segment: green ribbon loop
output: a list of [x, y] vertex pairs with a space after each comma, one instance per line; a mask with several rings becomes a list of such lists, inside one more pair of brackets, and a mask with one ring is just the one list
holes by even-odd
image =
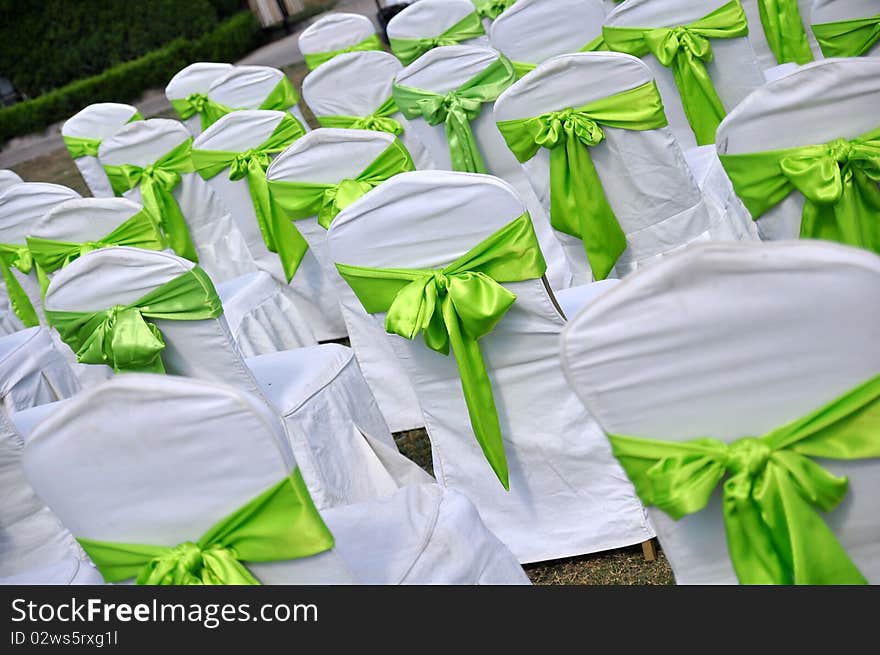
[[373, 34], [356, 44], [342, 49], [315, 53], [304, 53], [304, 60], [309, 70], [313, 70], [322, 64], [325, 63], [340, 54], [360, 51], [383, 50], [382, 44], [377, 34]]
[[601, 125], [630, 130], [649, 130], [664, 127], [668, 123], [655, 81], [637, 87], [578, 107], [546, 113], [536, 117], [498, 122], [498, 127], [509, 147], [520, 162], [529, 161], [541, 147], [550, 149], [550, 183], [551, 223], [555, 229], [582, 239], [595, 280], [605, 279], [626, 247], [626, 238], [608, 202], [588, 149], [602, 142], [605, 137]]
[[299, 469], [217, 522], [196, 542], [186, 541], [174, 547], [110, 542], [79, 538], [79, 542], [108, 583], [135, 578], [136, 585], [256, 585], [261, 584], [246, 567], [245, 562], [271, 562], [304, 558], [329, 550], [334, 546], [334, 539], [314, 505]]
[[513, 6], [516, 0], [477, 0], [474, 2], [477, 13], [481, 18], [493, 20], [506, 10]]
[[874, 16], [812, 25], [812, 29], [823, 54], [827, 57], [852, 57], [866, 55], [880, 40], [880, 14]]
[[757, 219], [797, 189], [805, 198], [800, 233], [802, 238], [831, 240], [867, 249], [880, 254], [880, 187], [880, 127], [853, 140], [839, 139], [823, 144], [767, 152], [720, 155], [720, 159], [738, 195], [749, 210], [753, 218]]
[[182, 120], [186, 120], [197, 114], [200, 116], [200, 123], [202, 131], [206, 130], [211, 125], [217, 120], [231, 110], [224, 106], [209, 99], [206, 93], [193, 93], [185, 98], [177, 99], [172, 99], [170, 103], [175, 111]]
[[425, 38], [390, 38], [389, 43], [392, 51], [404, 65], [408, 65], [423, 54], [436, 47], [453, 45], [485, 35], [485, 31], [480, 17], [476, 11], [469, 14], [437, 36]]
[[759, 15], [768, 44], [776, 59], [779, 64], [790, 62], [801, 64], [813, 61], [813, 55], [810, 48], [803, 22], [798, 6], [798, 0], [758, 0]]
[[674, 442], [609, 434], [612, 449], [646, 505], [656, 506], [675, 519], [703, 510], [726, 471], [730, 475], [723, 485], [723, 509], [729, 552], [739, 581], [744, 584], [865, 584], [865, 580], [814, 508], [828, 512], [838, 505], [847, 492], [848, 480], [834, 476], [810, 458], [814, 457], [847, 460], [880, 457], [880, 376], [873, 378], [812, 413], [757, 438], [743, 438], [728, 444], [711, 437]]
[[[578, 50], [578, 52], [588, 52], [609, 50], [602, 35], [599, 35], [583, 47]], [[511, 63], [518, 80], [536, 68], [539, 64], [524, 62], [512, 61]]]
[[388, 132], [398, 136], [402, 134], [404, 130], [402, 125], [396, 120], [390, 117], [399, 111], [393, 96], [384, 102], [371, 114], [364, 116], [332, 115], [316, 116], [321, 127], [359, 129]]
[[525, 213], [490, 236], [443, 269], [376, 269], [336, 263], [339, 273], [351, 287], [368, 313], [386, 312], [385, 331], [412, 340], [421, 332], [426, 346], [447, 356], [450, 346], [454, 353], [474, 434], [488, 462], [505, 489], [509, 489], [508, 469], [500, 427], [490, 381], [478, 342], [480, 338], [491, 332], [514, 303], [516, 296], [499, 283], [540, 278], [547, 269], [529, 215]]
[[158, 218], [168, 243], [177, 254], [197, 263], [198, 259], [186, 221], [172, 192], [182, 179], [180, 174], [193, 172], [191, 157], [192, 138], [189, 138], [168, 152], [151, 165], [144, 167], [128, 164], [115, 166], [105, 165], [105, 170], [115, 193], [120, 195], [136, 186], [140, 187], [143, 207], [152, 215]]
[[726, 112], [703, 63], [712, 61], [712, 51], [709, 39], [724, 39], [748, 36], [748, 25], [745, 13], [739, 0], [731, 1], [697, 21], [686, 25], [667, 28], [647, 28], [603, 27], [605, 42], [610, 49], [641, 57], [651, 52], [663, 66], [671, 67], [676, 85], [679, 90], [685, 114], [699, 146], [714, 143], [716, 130]]
[[18, 244], [0, 244], [0, 271], [5, 284], [11, 308], [25, 327], [33, 327], [39, 325], [39, 320], [32, 303], [16, 276], [12, 273], [11, 268], [15, 268], [27, 276], [33, 268], [33, 258], [27, 246]]
[[[100, 139], [62, 135], [63, 140], [70, 155], [74, 159], [86, 156], [97, 157], [100, 146], [102, 142]], [[137, 110], [129, 119], [126, 123], [143, 120], [143, 116]]]
[[444, 124], [453, 170], [459, 171], [483, 173], [487, 172], [482, 156], [476, 143], [469, 123], [481, 113], [483, 104], [494, 100], [517, 79], [512, 65], [504, 56], [500, 56], [477, 75], [458, 88], [443, 95], [420, 89], [394, 84], [393, 97], [404, 116], [410, 119], [421, 117], [430, 125]]
[[159, 329], [145, 319], [184, 320], [200, 320], [219, 317], [223, 312], [221, 302], [207, 274], [200, 268], [196, 267], [158, 287], [129, 305], [116, 305], [107, 309], [94, 312], [60, 311], [46, 310], [46, 318], [75, 353], [79, 362], [87, 364], [104, 364], [112, 367], [116, 372], [133, 371], [164, 373], [165, 369], [161, 357], [165, 344]]

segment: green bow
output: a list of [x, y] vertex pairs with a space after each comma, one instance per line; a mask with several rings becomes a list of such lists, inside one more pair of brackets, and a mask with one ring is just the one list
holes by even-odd
[[221, 117], [230, 111], [228, 108], [213, 101], [208, 98], [207, 94], [201, 93], [193, 93], [185, 98], [177, 99], [172, 99], [170, 103], [175, 111], [182, 120], [186, 120], [194, 115], [198, 113], [200, 117], [200, 123], [202, 131], [206, 130], [212, 124]]
[[[263, 110], [287, 111], [298, 103], [299, 97], [289, 78], [284, 76], [256, 109]], [[206, 110], [202, 117], [207, 121], [208, 125], [203, 121], [203, 129], [211, 125], [224, 115], [240, 109], [226, 106], [209, 99], [205, 106]]]
[[389, 43], [392, 51], [404, 65], [408, 65], [420, 56], [434, 48], [442, 46], [456, 45], [462, 42], [483, 36], [485, 32], [480, 18], [476, 11], [469, 14], [437, 36], [424, 38], [390, 38]]
[[32, 303], [18, 280], [9, 268], [14, 267], [25, 275], [29, 274], [33, 267], [33, 259], [31, 253], [26, 245], [0, 243], [0, 271], [5, 284], [11, 308], [25, 327], [33, 327], [39, 325], [39, 320]]
[[802, 19], [798, 6], [798, 0], [758, 0], [759, 15], [768, 44], [776, 59], [779, 64], [790, 62], [801, 64], [813, 61], [814, 57], [811, 51]]
[[814, 507], [828, 512], [838, 505], [847, 492], [848, 479], [835, 477], [810, 458], [815, 457], [846, 460], [880, 457], [880, 375], [864, 383], [816, 411], [757, 438], [743, 438], [727, 444], [712, 437], [673, 442], [609, 434], [612, 449], [646, 505], [656, 506], [675, 519], [703, 510], [726, 471], [731, 475], [723, 484], [723, 509], [729, 553], [739, 581], [744, 584], [865, 584], [865, 580]]
[[478, 74], [458, 88], [443, 95], [420, 89], [393, 84], [393, 97], [404, 116], [410, 119], [421, 117], [430, 125], [444, 124], [453, 170], [458, 171], [486, 173], [486, 168], [470, 127], [470, 122], [480, 114], [483, 104], [494, 101], [516, 78], [512, 65], [504, 56], [500, 56]]
[[[601, 34], [576, 52], [588, 52], [609, 50]], [[521, 78], [536, 68], [538, 64], [518, 61], [512, 61], [511, 63], [516, 74], [517, 79]]]
[[168, 152], [151, 165], [144, 167], [129, 164], [103, 166], [115, 193], [120, 195], [136, 186], [140, 187], [143, 207], [153, 216], [158, 218], [168, 243], [177, 254], [197, 263], [198, 259], [186, 221], [171, 191], [181, 182], [181, 174], [193, 172], [190, 154], [193, 138], [189, 138]]
[[316, 116], [321, 127], [359, 129], [388, 132], [397, 136], [401, 135], [404, 130], [402, 124], [390, 117], [399, 111], [393, 96], [384, 102], [372, 113], [365, 116], [332, 115]]
[[582, 239], [595, 280], [605, 279], [626, 247], [626, 238], [608, 201], [590, 155], [589, 148], [603, 142], [605, 135], [600, 125], [629, 130], [650, 130], [665, 126], [667, 121], [655, 81], [578, 107], [546, 113], [536, 117], [498, 122], [498, 128], [519, 162], [529, 161], [541, 147], [550, 149], [550, 183], [551, 223], [555, 229]]
[[373, 34], [356, 44], [342, 49], [315, 53], [304, 53], [304, 60], [309, 70], [313, 70], [322, 64], [325, 63], [340, 54], [359, 51], [383, 50], [382, 44], [377, 34]]
[[271, 162], [271, 156], [284, 150], [305, 133], [301, 123], [286, 112], [283, 117], [266, 141], [244, 152], [214, 151], [194, 149], [192, 153], [193, 166], [204, 179], [209, 179], [229, 167], [229, 180], [247, 179], [250, 195], [261, 233], [268, 250], [278, 254], [289, 281], [292, 277], [308, 247], [302, 236], [289, 221], [282, 216], [273, 207], [265, 172]]
[[505, 488], [509, 490], [509, 476], [500, 427], [490, 381], [478, 342], [480, 338], [491, 332], [513, 304], [517, 296], [498, 283], [540, 278], [547, 269], [529, 215], [525, 213], [490, 236], [443, 269], [375, 269], [336, 263], [339, 273], [351, 287], [368, 313], [386, 312], [385, 331], [412, 340], [421, 332], [426, 347], [448, 356], [450, 344], [454, 353], [474, 434], [489, 464]]
[[295, 469], [290, 475], [216, 523], [196, 542], [184, 542], [174, 547], [97, 541], [83, 538], [77, 539], [108, 583], [135, 578], [136, 585], [256, 585], [261, 584], [242, 562], [272, 562], [304, 558], [329, 550], [334, 546], [334, 539], [314, 505], [299, 470]]
[[160, 355], [166, 346], [160, 331], [154, 324], [147, 322], [146, 318], [172, 320], [200, 320], [219, 317], [223, 312], [221, 302], [207, 274], [201, 268], [195, 267], [158, 287], [141, 298], [127, 305], [116, 305], [107, 309], [93, 312], [45, 310], [47, 320], [76, 354], [78, 362], [88, 364], [104, 364], [112, 367], [116, 372], [133, 371], [164, 373], [165, 369]]
[[474, 4], [478, 14], [481, 18], [493, 20], [506, 10], [513, 6], [516, 0], [475, 0]]
[[880, 127], [853, 140], [839, 139], [825, 144], [758, 153], [719, 155], [737, 194], [756, 220], [796, 189], [805, 196], [800, 233], [801, 237], [835, 241], [864, 248], [880, 254], [880, 154]]
[[746, 16], [739, 0], [733, 0], [699, 20], [687, 25], [668, 28], [647, 28], [603, 27], [605, 42], [610, 49], [627, 53], [639, 57], [652, 53], [663, 66], [672, 67], [675, 83], [679, 90], [685, 114], [699, 145], [714, 144], [716, 128], [726, 113], [705, 67], [704, 62], [712, 61], [712, 51], [709, 39], [724, 39], [748, 36], [748, 26]]
[[[86, 156], [97, 157], [100, 145], [102, 141], [100, 139], [62, 135], [63, 140], [71, 157], [75, 159]], [[143, 120], [143, 116], [139, 112], [135, 112], [126, 123]]]
[[852, 57], [866, 55], [880, 40], [880, 14], [870, 17], [818, 24], [813, 24], [812, 28], [821, 49], [826, 57]]

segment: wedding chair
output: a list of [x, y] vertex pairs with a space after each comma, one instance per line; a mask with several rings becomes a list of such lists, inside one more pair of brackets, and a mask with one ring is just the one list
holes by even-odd
[[174, 75], [165, 88], [165, 94], [176, 113], [187, 129], [193, 136], [197, 136], [220, 116], [213, 115], [211, 106], [208, 102], [207, 94], [211, 84], [231, 70], [233, 66], [227, 63], [203, 62], [197, 62], [187, 66]]
[[392, 91], [394, 79], [403, 67], [397, 58], [386, 52], [368, 51], [341, 54], [306, 76], [302, 85], [303, 97], [322, 127], [363, 129], [385, 131], [397, 135], [412, 157], [417, 169], [436, 168], [424, 146], [394, 102]]
[[298, 38], [298, 45], [309, 70], [313, 70], [340, 54], [357, 51], [382, 50], [382, 45], [371, 20], [362, 14], [340, 13], [325, 14], [305, 29]]
[[741, 0], [749, 25], [749, 39], [753, 47], [760, 67], [766, 71], [785, 64], [802, 64], [822, 58], [822, 53], [809, 26], [813, 0], [787, 0], [783, 2], [763, 0]]
[[70, 402], [35, 430], [25, 449], [25, 472], [42, 498], [62, 517], [109, 582], [134, 581], [138, 584], [503, 584], [527, 584], [527, 579], [507, 548], [485, 528], [472, 505], [462, 496], [430, 484], [406, 486], [387, 499], [323, 510], [315, 505], [303, 480], [305, 474], [278, 421], [256, 397], [233, 387], [185, 378], [133, 374], [121, 377]]
[[[268, 172], [270, 192], [281, 215], [295, 223], [297, 232], [308, 242], [309, 251], [320, 268], [321, 287], [313, 291], [334, 302], [338, 311], [342, 298], [341, 313], [350, 342], [364, 376], [392, 432], [413, 429], [424, 425], [416, 396], [408, 377], [389, 344], [380, 326], [366, 313], [349, 288], [339, 276], [326, 248], [326, 231], [337, 212], [371, 189], [396, 174], [414, 169], [413, 163], [401, 142], [390, 133], [359, 130], [321, 128], [310, 133], [294, 144], [274, 161]], [[304, 257], [301, 268], [308, 263]], [[386, 237], [393, 240], [390, 232]]]
[[[415, 387], [431, 442], [435, 476], [440, 484], [462, 491], [475, 504], [487, 526], [508, 545], [521, 562], [547, 560], [643, 542], [653, 535], [634, 491], [615, 462], [602, 432], [567, 386], [558, 361], [558, 338], [566, 319], [543, 275], [546, 268], [526, 207], [508, 183], [490, 176], [438, 171], [423, 171], [399, 174], [342, 211], [328, 230], [328, 250], [341, 274], [369, 313], [384, 324], [389, 340]], [[587, 285], [581, 305], [596, 293]]]
[[225, 113], [245, 109], [263, 109], [287, 111], [299, 121], [306, 132], [310, 129], [298, 104], [299, 97], [288, 77], [279, 69], [263, 66], [235, 66], [227, 73], [213, 82], [208, 89], [208, 98], [213, 112]]
[[426, 474], [400, 455], [349, 348], [333, 344], [283, 351], [245, 359], [235, 343], [224, 318], [222, 305], [206, 273], [189, 261], [166, 252], [119, 247], [88, 252], [57, 273], [49, 285], [45, 300], [50, 322], [83, 363], [107, 363], [118, 371], [164, 372], [232, 384], [258, 396], [281, 417], [311, 494], [320, 508], [388, 495], [414, 475], [422, 479]]
[[877, 185], [878, 158], [876, 154], [880, 148], [880, 123], [876, 109], [880, 99], [880, 59], [871, 56], [813, 62], [755, 91], [722, 122], [718, 132], [718, 154], [738, 194], [749, 209], [763, 240], [810, 238], [834, 240], [880, 252], [880, 231], [876, 220], [880, 208], [880, 192]]
[[[494, 114], [494, 100], [516, 79], [510, 61], [489, 47], [449, 46], [433, 49], [397, 75], [393, 89], [394, 100], [440, 169], [493, 174], [511, 183], [527, 205], [548, 266], [547, 278], [554, 289], [563, 289], [572, 285], [572, 270], [561, 245], [556, 238], [543, 208], [519, 163], [508, 148], [495, 123]], [[575, 277], [575, 282], [585, 281]]]
[[574, 389], [607, 433], [613, 450], [640, 492], [678, 583], [837, 584], [880, 581], [880, 523], [877, 506], [880, 441], [876, 428], [880, 413], [880, 351], [876, 347], [876, 327], [880, 314], [880, 259], [871, 253], [826, 242], [806, 241], [768, 244], [702, 244], [630, 278], [589, 305], [562, 333], [563, 367]]
[[0, 169], [0, 194], [9, 187], [15, 184], [21, 183], [23, 180], [14, 171], [7, 169]]
[[748, 37], [748, 22], [740, 0], [667, 0], [661, 3], [650, 0], [628, 0], [607, 16], [602, 35], [608, 48], [641, 57], [651, 69], [657, 82], [671, 129], [683, 148], [714, 143], [717, 125], [725, 115], [753, 90], [764, 83], [764, 79]]
[[488, 46], [489, 42], [480, 17], [473, 3], [469, 0], [421, 0], [407, 7], [390, 19], [386, 29], [391, 50], [404, 65], [408, 65], [433, 48], [461, 44]]
[[811, 18], [811, 29], [826, 57], [852, 57], [864, 55], [880, 56], [880, 4], [875, 0], [814, 0]]
[[611, 52], [590, 52], [555, 56], [538, 66], [536, 70], [504, 91], [495, 104], [495, 120], [511, 151], [521, 161], [555, 229], [577, 276], [601, 280], [610, 275], [621, 277], [699, 240], [737, 240], [751, 238], [739, 217], [714, 211], [716, 206], [706, 202], [667, 123], [662, 102], [649, 67], [633, 56]]

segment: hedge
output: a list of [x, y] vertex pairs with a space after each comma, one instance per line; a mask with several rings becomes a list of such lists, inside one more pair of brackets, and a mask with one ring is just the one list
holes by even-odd
[[234, 61], [261, 44], [262, 33], [252, 12], [244, 11], [221, 23], [214, 31], [195, 40], [178, 39], [140, 58], [118, 65], [92, 77], [77, 81], [33, 99], [0, 109], [0, 145], [15, 136], [32, 133], [71, 116], [87, 105], [97, 102], [126, 102], [134, 100], [149, 88], [164, 87], [174, 74], [190, 63], [197, 61]]

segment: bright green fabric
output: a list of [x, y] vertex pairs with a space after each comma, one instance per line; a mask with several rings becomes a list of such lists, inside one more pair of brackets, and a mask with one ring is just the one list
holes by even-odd
[[100, 541], [81, 538], [77, 539], [108, 583], [135, 578], [136, 585], [255, 585], [260, 584], [243, 562], [274, 562], [308, 557], [332, 549], [335, 540], [314, 505], [299, 470], [295, 469], [290, 475], [217, 522], [195, 542], [186, 541], [173, 547]]
[[498, 128], [520, 163], [528, 161], [543, 147], [550, 150], [550, 181], [551, 223], [555, 229], [582, 239], [595, 280], [605, 279], [626, 247], [626, 236], [608, 202], [588, 149], [602, 142], [605, 136], [601, 126], [632, 130], [650, 130], [665, 126], [667, 121], [656, 84], [652, 81], [643, 85], [578, 107], [549, 112], [535, 117], [498, 122]]
[[672, 68], [674, 78], [680, 94], [685, 114], [699, 145], [714, 144], [716, 129], [726, 112], [703, 63], [713, 60], [710, 40], [742, 37], [748, 35], [747, 19], [739, 0], [733, 0], [706, 16], [688, 25], [666, 28], [653, 28], [603, 27], [605, 42], [610, 49], [641, 57], [649, 53], [653, 54], [662, 65]]
[[517, 297], [499, 283], [537, 279], [545, 273], [546, 265], [529, 216], [525, 213], [490, 236], [443, 269], [377, 269], [336, 263], [339, 273], [351, 287], [368, 313], [386, 312], [385, 331], [412, 340], [421, 332], [426, 346], [447, 356], [451, 345], [459, 372], [464, 396], [475, 436], [488, 462], [505, 489], [509, 489], [508, 467], [491, 384], [477, 340], [491, 332], [513, 304]]
[[18, 244], [0, 244], [0, 272], [4, 281], [11, 308], [25, 327], [33, 327], [39, 325], [39, 320], [32, 303], [18, 280], [10, 269], [15, 268], [27, 276], [33, 268], [33, 258], [27, 246]]
[[453, 171], [487, 173], [486, 168], [470, 127], [470, 122], [480, 114], [484, 103], [492, 102], [509, 86], [515, 81], [516, 75], [509, 60], [500, 55], [498, 59], [489, 64], [485, 69], [456, 89], [443, 95], [420, 89], [394, 84], [393, 97], [404, 116], [410, 119], [420, 117], [433, 126], [444, 122]]
[[250, 194], [260, 230], [268, 250], [278, 254], [289, 282], [309, 246], [288, 220], [274, 210], [266, 177], [266, 171], [271, 162], [272, 155], [279, 153], [305, 134], [302, 124], [287, 112], [283, 117], [270, 136], [261, 144], [244, 152], [216, 151], [193, 149], [192, 160], [195, 170], [206, 180], [229, 168], [229, 180], [238, 180], [246, 177]]
[[[102, 141], [100, 139], [62, 135], [63, 140], [71, 157], [75, 159], [85, 156], [97, 157], [100, 145]], [[143, 120], [143, 116], [139, 112], [135, 112], [126, 123]]]
[[[536, 68], [538, 64], [525, 62], [513, 61], [511, 63], [518, 79], [522, 77]], [[608, 50], [602, 35], [599, 35], [577, 52], [587, 52]]]
[[795, 190], [805, 195], [800, 234], [802, 238], [825, 239], [860, 247], [880, 253], [880, 127], [853, 140], [839, 139], [828, 143], [781, 150], [754, 153], [721, 155], [720, 160], [732, 182], [735, 190], [756, 220]]
[[[257, 108], [261, 110], [273, 110], [286, 112], [298, 103], [299, 97], [289, 78], [284, 75]], [[204, 106], [203, 115], [208, 124], [206, 127], [203, 121], [203, 129], [211, 125], [224, 115], [242, 109], [229, 107], [212, 100], [208, 99]]]
[[104, 168], [114, 191], [118, 196], [136, 186], [140, 188], [143, 206], [153, 216], [158, 218], [168, 243], [177, 254], [195, 262], [199, 261], [186, 221], [172, 192], [175, 187], [180, 183], [182, 174], [194, 172], [190, 155], [193, 138], [189, 138], [168, 152], [151, 165], [144, 167], [129, 164], [121, 165], [105, 165]]
[[127, 305], [116, 305], [100, 311], [73, 311], [45, 310], [47, 320], [76, 354], [78, 362], [88, 364], [104, 364], [112, 367], [116, 372], [129, 371], [165, 373], [161, 355], [166, 345], [159, 329], [145, 319], [182, 320], [200, 320], [219, 317], [223, 312], [221, 302], [210, 279], [202, 269], [194, 267], [185, 273], [156, 288], [141, 298]]
[[340, 54], [359, 51], [379, 50], [383, 49], [382, 44], [377, 34], [373, 34], [356, 44], [342, 49], [330, 51], [314, 53], [304, 53], [304, 59], [309, 70], [313, 70], [322, 64], [325, 63]]
[[185, 98], [177, 99], [172, 99], [170, 103], [175, 111], [182, 120], [186, 120], [194, 115], [198, 113], [200, 118], [201, 131], [205, 130], [218, 119], [230, 111], [229, 109], [209, 99], [206, 93], [193, 93]]
[[485, 35], [485, 31], [479, 16], [476, 12], [469, 14], [437, 36], [422, 38], [390, 38], [389, 43], [392, 51], [404, 65], [408, 65], [423, 54], [436, 47], [453, 45]]
[[388, 132], [398, 136], [404, 132], [403, 127], [400, 122], [390, 117], [400, 111], [397, 106], [392, 96], [384, 102], [372, 113], [365, 116], [333, 115], [315, 116], [321, 127], [359, 129]]
[[759, 14], [765, 36], [769, 46], [779, 64], [790, 62], [801, 64], [813, 61], [814, 57], [811, 51], [798, 5], [798, 0], [758, 0]]
[[826, 512], [835, 508], [847, 493], [848, 479], [835, 477], [810, 458], [814, 457], [845, 460], [880, 457], [880, 375], [864, 383], [808, 415], [757, 437], [747, 437], [728, 443], [710, 437], [673, 442], [609, 434], [612, 449], [646, 505], [658, 507], [675, 519], [703, 510], [726, 471], [731, 475], [723, 484], [723, 511], [730, 556], [739, 581], [744, 584], [865, 584], [865, 580], [814, 507]]
[[880, 40], [880, 14], [870, 17], [818, 24], [813, 24], [812, 29], [822, 51], [826, 57], [852, 57], [866, 55]]
[[482, 18], [492, 20], [496, 18], [502, 13], [514, 5], [516, 0], [474, 0], [474, 4], [478, 15]]

